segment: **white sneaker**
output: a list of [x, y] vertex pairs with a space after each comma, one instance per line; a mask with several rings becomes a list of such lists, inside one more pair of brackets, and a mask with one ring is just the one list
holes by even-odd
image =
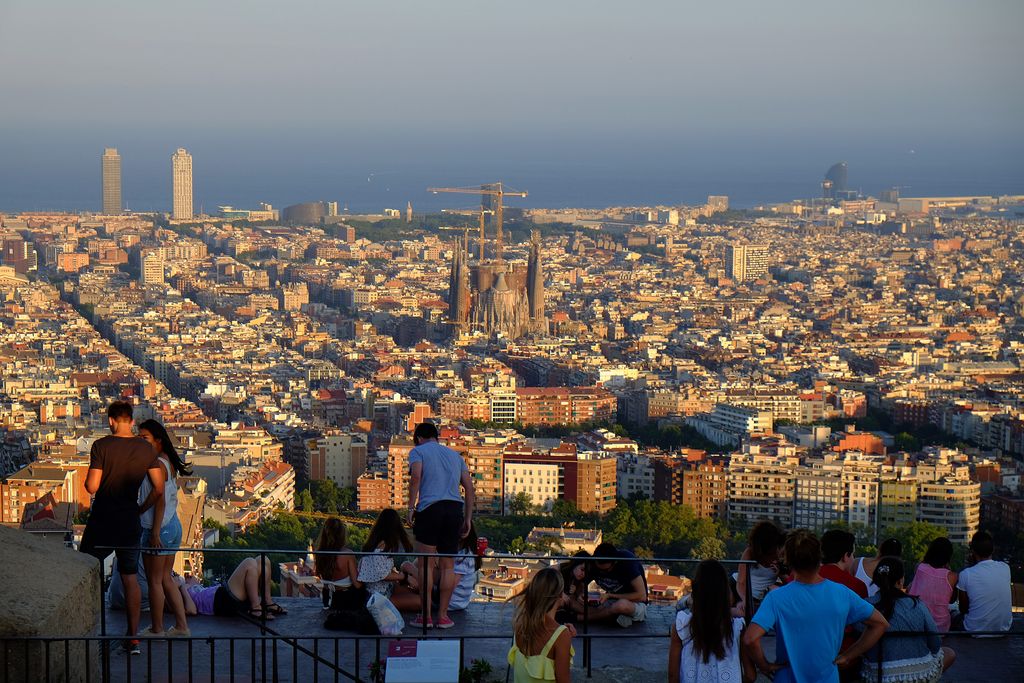
[[632, 617], [625, 615], [619, 615], [616, 620], [619, 626], [623, 628], [628, 628], [632, 626], [634, 621]]

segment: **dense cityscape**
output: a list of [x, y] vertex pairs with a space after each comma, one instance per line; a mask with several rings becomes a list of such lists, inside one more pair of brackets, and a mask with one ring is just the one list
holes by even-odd
[[845, 163], [828, 169], [819, 198], [730, 211], [728, 196], [712, 196], [704, 206], [614, 207], [604, 210], [517, 210], [514, 193], [498, 183], [440, 190], [480, 195], [482, 208], [420, 216], [411, 205], [373, 215], [346, 215], [333, 201], [196, 216], [192, 207], [191, 156], [182, 148], [173, 155], [173, 210], [169, 216], [123, 212], [119, 154], [109, 148], [102, 154], [102, 213], [26, 213], [3, 216], [3, 523], [70, 531], [90, 504], [83, 483], [91, 443], [106, 432], [105, 406], [117, 397], [133, 402], [137, 421], [154, 417], [168, 427], [196, 469], [186, 483], [188, 545], [204, 545], [203, 522], [239, 535], [281, 511], [313, 512], [309, 490], [330, 481], [343, 499], [318, 512], [373, 511], [406, 505], [411, 427], [427, 419], [440, 424], [443, 441], [463, 455], [476, 481], [478, 516], [543, 513], [564, 502], [595, 526], [625, 499], [669, 502], [740, 532], [755, 519], [819, 530], [845, 523], [871, 545], [891, 530], [922, 522], [964, 545], [984, 521], [1013, 538], [1021, 533], [1020, 458], [1024, 452], [1022, 197], [863, 197], [847, 189]]
[[1024, 680], [1024, 63], [1024, 6], [1013, 2], [673, 3], [324, 2], [38, 3], [9, 0], [0, 7], [0, 366], [0, 675], [5, 683], [212, 681], [411, 683], [998, 683]]

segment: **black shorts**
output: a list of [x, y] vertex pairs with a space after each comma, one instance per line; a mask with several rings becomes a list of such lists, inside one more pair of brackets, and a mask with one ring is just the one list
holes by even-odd
[[248, 611], [248, 603], [238, 599], [232, 593], [226, 584], [222, 584], [218, 588], [214, 595], [213, 606], [213, 612], [214, 616], [231, 617], [236, 616], [241, 613]]
[[[86, 526], [79, 548], [81, 552], [91, 555], [99, 560], [102, 568], [103, 561], [114, 551], [116, 557], [118, 573], [125, 575], [137, 575], [141, 551], [140, 550], [141, 524], [131, 525], [120, 525], [124, 528], [112, 528], [112, 525], [101, 519], [90, 519]], [[115, 546], [118, 550], [109, 550]]]
[[463, 502], [444, 500], [433, 503], [423, 510], [415, 512], [413, 531], [416, 541], [421, 544], [435, 547], [439, 553], [457, 553], [459, 544], [461, 528], [464, 520], [463, 513]]

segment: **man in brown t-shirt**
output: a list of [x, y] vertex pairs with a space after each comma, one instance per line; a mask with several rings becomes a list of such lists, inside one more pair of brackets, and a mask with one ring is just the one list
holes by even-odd
[[92, 507], [79, 550], [97, 558], [102, 562], [115, 551], [120, 576], [124, 587], [130, 652], [136, 653], [139, 644], [134, 639], [137, 633], [141, 610], [141, 591], [137, 577], [142, 529], [140, 521], [138, 494], [141, 483], [148, 476], [155, 490], [162, 495], [166, 474], [150, 444], [133, 433], [133, 413], [131, 404], [117, 400], [108, 407], [108, 419], [113, 435], [100, 438], [93, 444], [85, 487], [93, 497]]

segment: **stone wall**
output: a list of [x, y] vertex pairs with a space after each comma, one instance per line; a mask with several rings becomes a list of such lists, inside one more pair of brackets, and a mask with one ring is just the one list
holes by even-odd
[[59, 542], [5, 527], [0, 528], [0, 669], [8, 673], [12, 681], [45, 681], [47, 669], [51, 681], [86, 681], [87, 658], [92, 679], [99, 675], [98, 647], [80, 642], [71, 643], [65, 657], [65, 644], [62, 640], [50, 645], [48, 659], [46, 644], [40, 641], [29, 642], [26, 650], [24, 641], [4, 639], [39, 636], [62, 638], [96, 635], [101, 606], [99, 593], [100, 565], [94, 558], [66, 548]]

